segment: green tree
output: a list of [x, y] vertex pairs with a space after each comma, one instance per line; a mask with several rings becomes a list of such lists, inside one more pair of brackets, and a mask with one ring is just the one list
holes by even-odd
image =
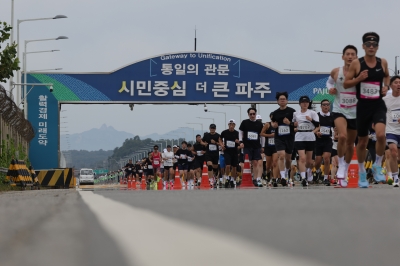
[[10, 32], [12, 28], [5, 22], [0, 22], [0, 82], [5, 83], [8, 78], [13, 77], [13, 71], [19, 70], [19, 60], [17, 57], [17, 44], [13, 43], [11, 44], [7, 44], [5, 48], [1, 51], [2, 44], [6, 42], [10, 37]]

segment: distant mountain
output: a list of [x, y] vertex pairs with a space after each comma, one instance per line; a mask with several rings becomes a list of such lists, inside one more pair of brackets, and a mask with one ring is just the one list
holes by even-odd
[[184, 139], [187, 141], [194, 141], [195, 139], [196, 134], [199, 134], [203, 136], [203, 133], [199, 130], [194, 130], [191, 128], [187, 127], [183, 127], [163, 134], [153, 133], [148, 135], [140, 136], [140, 139], [144, 139], [149, 138], [153, 140], [168, 139], [173, 139], [175, 140], [180, 139]]
[[71, 134], [69, 136], [69, 147], [67, 141], [67, 136], [62, 134], [60, 142], [61, 146], [61, 150], [78, 150], [96, 151], [102, 149], [106, 151], [109, 150], [114, 150], [114, 148], [122, 146], [123, 142], [127, 139], [135, 137], [130, 133], [122, 131], [118, 131], [111, 126], [103, 124], [99, 129], [93, 128], [87, 131], [81, 133]]

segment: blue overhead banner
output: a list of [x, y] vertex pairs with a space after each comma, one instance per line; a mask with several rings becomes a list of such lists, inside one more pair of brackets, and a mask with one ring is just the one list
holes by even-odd
[[327, 73], [281, 73], [271, 68], [249, 60], [228, 55], [199, 52], [181, 52], [183, 53], [166, 54], [139, 61], [109, 73], [98, 73], [30, 74], [27, 82], [45, 82], [55, 84], [54, 96], [61, 102], [116, 102], [151, 103], [252, 103], [275, 102], [275, 92], [280, 91], [288, 91], [290, 101], [297, 101], [301, 95], [307, 95], [312, 99], [325, 93], [325, 85], [328, 75]]

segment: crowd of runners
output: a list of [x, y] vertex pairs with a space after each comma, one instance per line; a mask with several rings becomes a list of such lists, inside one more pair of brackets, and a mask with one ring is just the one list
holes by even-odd
[[[344, 48], [342, 58], [345, 65], [333, 69], [327, 82], [328, 93], [334, 96], [333, 103], [326, 99], [321, 101], [321, 111], [317, 112], [312, 109], [312, 102], [307, 95], [299, 97], [299, 108], [296, 110], [288, 106], [288, 93], [284, 91], [275, 93], [279, 108], [269, 114], [268, 122], [264, 123], [254, 107], [247, 110], [248, 118], [240, 122], [239, 127], [234, 119], [229, 120], [227, 128], [218, 133], [215, 124], [211, 124], [208, 132], [203, 135], [197, 135], [194, 145], [183, 141], [180, 146], [169, 146], [162, 152], [156, 144], [146, 159], [134, 163], [130, 162], [124, 167], [125, 177], [133, 176], [137, 181], [144, 177], [149, 184], [156, 182], [162, 177], [164, 189], [173, 189], [175, 180], [175, 172], [177, 168], [183, 186], [191, 189], [203, 182], [209, 182], [212, 187], [235, 187], [240, 184], [245, 154], [249, 157], [254, 186], [293, 186], [297, 179], [304, 187], [314, 184], [337, 185], [346, 188], [348, 183], [348, 170], [355, 150], [358, 162], [359, 187], [367, 188], [371, 182], [386, 182], [387, 178], [392, 179], [394, 187], [399, 187], [398, 170], [398, 151], [400, 143], [400, 76], [389, 76], [388, 62], [384, 59], [376, 57], [380, 39], [376, 32], [367, 32], [362, 38], [365, 56], [357, 58], [358, 51], [354, 45], [348, 45]], [[204, 162], [207, 168], [208, 180], [202, 177]], [[366, 161], [372, 161], [372, 167], [366, 167]]]

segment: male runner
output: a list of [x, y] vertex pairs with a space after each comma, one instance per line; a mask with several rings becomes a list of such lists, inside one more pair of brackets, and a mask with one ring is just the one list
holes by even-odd
[[350, 65], [353, 61], [357, 59], [357, 48], [352, 45], [347, 45], [343, 50], [342, 58], [344, 62], [344, 66], [333, 69], [327, 83], [327, 87], [329, 90], [329, 94], [336, 96], [333, 103], [332, 116], [334, 120], [335, 127], [337, 128], [338, 136], [337, 154], [338, 154], [339, 166], [337, 174], [339, 185], [343, 187], [347, 187], [347, 173], [354, 151], [354, 144], [357, 136], [356, 125], [356, 104], [357, 106], [356, 90], [355, 85], [346, 89], [343, 86], [346, 74], [348, 73]]
[[236, 171], [238, 163], [238, 147], [240, 143], [239, 138], [239, 132], [235, 128], [236, 123], [234, 119], [230, 119], [228, 125], [228, 129], [221, 132], [219, 143], [224, 153], [225, 167], [225, 173], [231, 173], [229, 181], [226, 175], [225, 176], [226, 181], [225, 186], [227, 188], [229, 184], [233, 189], [236, 185], [236, 178], [237, 176]]
[[278, 109], [273, 112], [271, 120], [272, 122], [272, 126], [276, 129], [275, 133], [275, 146], [278, 156], [278, 165], [280, 172], [281, 178], [281, 182], [282, 186], [287, 186], [287, 178], [289, 169], [291, 169], [291, 162], [292, 154], [294, 146], [294, 128], [293, 115], [296, 111], [292, 108], [287, 106], [288, 102], [288, 92], [277, 92], [276, 97], [279, 107]]
[[398, 160], [400, 145], [400, 76], [393, 76], [390, 80], [390, 86], [392, 89], [392, 94], [387, 94], [383, 99], [388, 109], [386, 117], [387, 122], [386, 133], [386, 137], [390, 152], [390, 157], [389, 161], [392, 172], [393, 180], [394, 180], [393, 187], [399, 187], [398, 169]]
[[193, 148], [192, 153], [196, 155], [195, 158], [194, 165], [195, 169], [195, 173], [197, 180], [197, 185], [200, 186], [201, 179], [202, 175], [202, 170], [204, 163], [205, 160], [204, 155], [206, 151], [206, 147], [205, 146], [201, 144], [201, 136], [202, 135], [198, 134], [196, 136], [196, 142], [193, 146]]
[[[177, 160], [178, 164], [178, 168], [180, 176], [180, 179], [184, 182], [185, 178], [188, 182], [188, 186], [192, 186], [193, 180], [188, 179], [188, 157], [192, 155], [191, 150], [190, 152], [187, 148], [187, 142], [183, 140], [181, 144], [182, 148], [178, 149], [176, 153], [175, 152], [175, 157]], [[183, 183], [181, 187], [185, 187], [185, 184]]]
[[251, 107], [247, 111], [249, 119], [243, 120], [239, 128], [239, 139], [241, 143], [241, 148], [243, 148], [244, 155], [248, 155], [253, 167], [253, 174], [256, 179], [256, 185], [259, 187], [263, 187], [261, 178], [262, 172], [262, 160], [261, 153], [264, 152], [262, 147], [264, 147], [265, 143], [265, 137], [260, 136], [263, 127], [262, 122], [256, 120], [256, 116], [257, 110]]
[[[218, 144], [220, 136], [216, 131], [216, 126], [215, 124], [211, 124], [209, 128], [210, 132], [208, 133], [204, 133], [201, 143], [203, 145], [206, 147], [205, 160], [208, 167], [208, 174], [211, 187], [212, 186], [214, 186], [214, 177], [215, 179], [218, 173], [218, 163], [219, 157]], [[206, 180], [202, 180], [203, 183]]]
[[320, 167], [323, 159], [324, 165], [324, 181], [323, 181], [326, 186], [330, 186], [330, 181], [329, 183], [328, 177], [330, 170], [330, 165], [332, 149], [332, 128], [334, 127], [334, 123], [333, 118], [330, 112], [330, 103], [327, 99], [321, 100], [321, 112], [318, 112], [319, 119], [320, 125], [315, 131], [317, 137], [316, 142], [316, 154], [315, 167], [317, 171], [318, 180], [321, 173]]
[[134, 166], [132, 162], [132, 159], [129, 159], [128, 163], [125, 166], [125, 178], [129, 178], [127, 177], [132, 176], [133, 178], [133, 172]]
[[366, 150], [368, 143], [368, 130], [371, 122], [375, 123], [375, 130], [377, 139], [376, 144], [376, 160], [372, 167], [372, 171], [374, 176], [375, 181], [380, 182], [387, 181], [382, 171], [382, 166], [381, 166], [386, 144], [385, 132], [386, 128], [386, 115], [387, 109], [385, 103], [382, 99], [382, 86], [389, 86], [390, 80], [388, 66], [386, 59], [376, 57], [380, 39], [379, 35], [374, 32], [368, 32], [363, 35], [362, 39], [365, 52], [365, 56], [356, 60], [353, 60], [347, 73], [343, 85], [347, 89], [356, 86], [356, 95], [358, 100], [357, 104], [356, 113], [357, 129], [358, 141], [356, 149], [359, 167], [359, 187], [363, 188], [367, 188], [369, 184], [366, 177], [367, 174], [365, 168], [364, 161], [366, 157]]
[[193, 153], [193, 145], [189, 143], [188, 145], [187, 143], [187, 150], [190, 152], [188, 156], [187, 155], [188, 165], [188, 177], [187, 175], [188, 183], [188, 189], [194, 189], [194, 162], [195, 156]]
[[167, 145], [167, 151], [162, 154], [162, 158], [164, 165], [164, 188], [167, 189], [168, 185], [169, 182], [170, 184], [170, 188], [173, 188], [174, 173], [173, 164], [174, 153], [172, 152], [171, 147], [170, 145]]
[[153, 150], [153, 151], [149, 156], [149, 158], [152, 163], [154, 177], [158, 176], [158, 175], [161, 171], [161, 156], [162, 156], [160, 152], [158, 150], [158, 145], [154, 145]]

